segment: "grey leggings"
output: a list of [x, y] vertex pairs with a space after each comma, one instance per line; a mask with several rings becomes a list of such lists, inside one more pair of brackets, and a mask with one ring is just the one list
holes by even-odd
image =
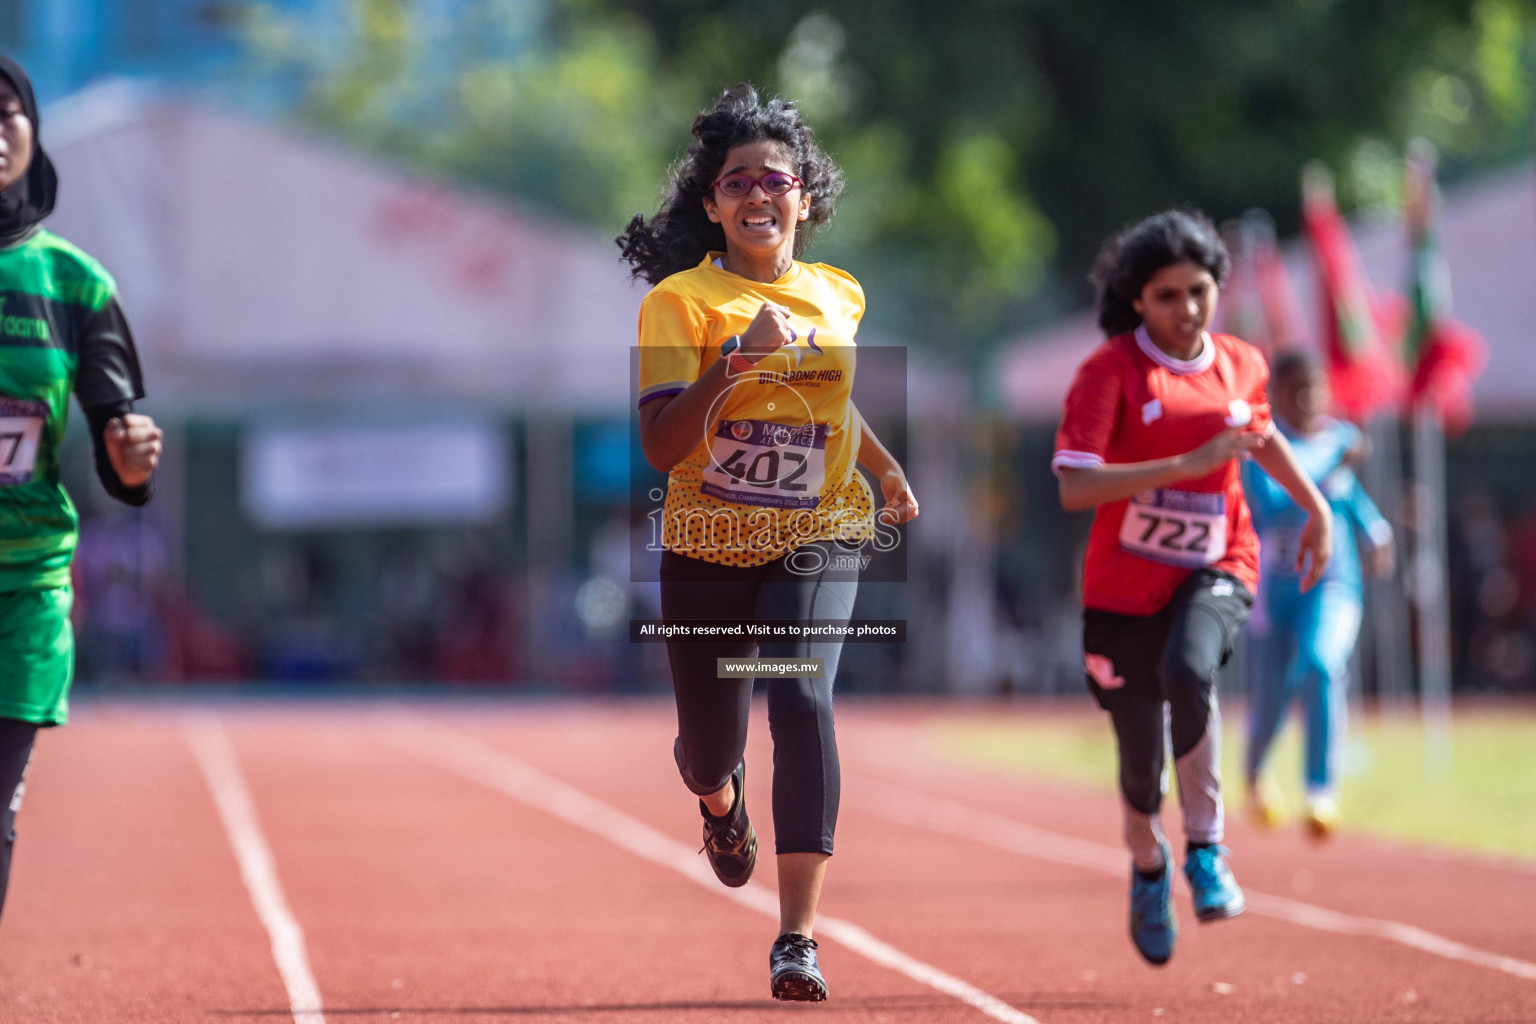
[[[776, 853], [815, 852], [831, 854], [840, 794], [840, 778], [832, 709], [832, 689], [841, 648], [841, 640], [762, 642], [749, 640], [667, 641], [680, 728], [674, 751], [684, 783], [702, 796], [721, 790], [744, 755], [753, 679], [718, 679], [716, 658], [727, 657], [825, 658], [824, 678], [765, 677], [770, 732], [773, 742], [773, 815]], [[857, 589], [858, 571], [835, 542], [818, 542], [765, 565], [752, 567], [725, 566], [663, 552], [660, 573], [663, 617], [668, 620], [709, 619], [748, 623], [765, 620], [826, 620], [844, 623], [850, 618]]]

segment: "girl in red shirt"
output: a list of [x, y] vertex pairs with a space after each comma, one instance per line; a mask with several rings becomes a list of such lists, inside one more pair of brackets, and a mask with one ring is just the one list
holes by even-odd
[[1226, 863], [1219, 765], [1221, 729], [1214, 682], [1252, 605], [1258, 572], [1258, 543], [1244, 499], [1237, 458], [1253, 457], [1308, 514], [1297, 557], [1305, 590], [1321, 576], [1331, 550], [1329, 508], [1271, 423], [1266, 391], [1268, 369], [1259, 351], [1234, 337], [1206, 332], [1230, 261], [1212, 224], [1197, 212], [1169, 211], [1150, 218], [1107, 242], [1094, 268], [1099, 323], [1108, 338], [1081, 364], [1066, 400], [1052, 460], [1065, 509], [1095, 509], [1084, 566], [1084, 653], [1089, 688], [1111, 718], [1118, 744], [1125, 838], [1133, 859], [1130, 926], [1135, 947], [1151, 964], [1163, 964], [1172, 956], [1176, 932], [1171, 905], [1171, 851], [1157, 819], [1166, 783], [1165, 729], [1170, 738], [1187, 841], [1185, 868], [1200, 922], [1237, 916], [1244, 910], [1244, 898]]

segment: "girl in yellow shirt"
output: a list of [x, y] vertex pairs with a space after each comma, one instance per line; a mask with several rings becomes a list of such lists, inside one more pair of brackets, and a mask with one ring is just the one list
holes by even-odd
[[[710, 619], [736, 624], [848, 622], [857, 590], [857, 561], [837, 555], [873, 534], [873, 496], [854, 464], [863, 463], [882, 485], [884, 523], [901, 523], [917, 515], [917, 504], [900, 467], [868, 428], [851, 401], [857, 325], [864, 311], [863, 291], [852, 277], [830, 266], [797, 262], [815, 228], [828, 222], [844, 179], [789, 101], [761, 101], [750, 86], [737, 86], [694, 121], [695, 142], [675, 170], [661, 210], [649, 221], [637, 216], [619, 242], [636, 275], [654, 285], [640, 311], [640, 435], [647, 462], [669, 474], [661, 564], [662, 612], [668, 621]], [[840, 787], [831, 698], [841, 640], [758, 641], [747, 638], [667, 641], [680, 725], [674, 752], [685, 785], [700, 798], [706, 852], [717, 877], [728, 886], [745, 885], [755, 866], [757, 840], [745, 810], [743, 757], [753, 679], [718, 678], [717, 659], [760, 656], [823, 660], [822, 674], [765, 677], [774, 754], [773, 804], [780, 901], [780, 933], [770, 952], [771, 993], [778, 999], [819, 1001], [828, 995], [812, 939], [815, 911], [833, 840]]]

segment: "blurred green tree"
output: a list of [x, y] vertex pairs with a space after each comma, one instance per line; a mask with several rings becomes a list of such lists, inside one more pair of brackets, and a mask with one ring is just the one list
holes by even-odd
[[484, 185], [608, 231], [657, 206], [665, 167], [685, 146], [691, 117], [723, 88], [742, 80], [797, 98], [850, 179], [836, 227], [819, 242], [816, 256], [854, 270], [870, 293], [871, 323], [973, 366], [991, 342], [1086, 300], [1085, 273], [1102, 238], [1129, 222], [1169, 205], [1191, 203], [1222, 219], [1255, 205], [1270, 209], [1287, 233], [1299, 224], [1297, 177], [1302, 163], [1317, 156], [1338, 167], [1347, 206], [1395, 200], [1399, 154], [1408, 137], [1424, 134], [1440, 147], [1454, 176], [1530, 152], [1536, 75], [1536, 10], [1520, 0], [1288, 0], [1060, 3], [1049, 0], [982, 0], [952, 5], [910, 0], [788, 0], [782, 3], [691, 0], [461, 0], [434, 24], [412, 0], [346, 0], [349, 28], [333, 38], [317, 37], [297, 17], [254, 6], [247, 34], [263, 66], [300, 80], [298, 108], [304, 121], [425, 170]]

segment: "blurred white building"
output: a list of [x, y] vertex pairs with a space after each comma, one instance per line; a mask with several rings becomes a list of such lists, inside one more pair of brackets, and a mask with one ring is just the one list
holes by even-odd
[[510, 204], [425, 182], [293, 131], [165, 99], [147, 88], [120, 82], [87, 90], [48, 109], [44, 140], [61, 174], [61, 201], [48, 226], [98, 258], [118, 280], [123, 306], [133, 324], [158, 408], [223, 414], [292, 400], [455, 400], [570, 412], [623, 408], [629, 391], [628, 368], [615, 354], [631, 344], [641, 288], [632, 286], [611, 242]]

